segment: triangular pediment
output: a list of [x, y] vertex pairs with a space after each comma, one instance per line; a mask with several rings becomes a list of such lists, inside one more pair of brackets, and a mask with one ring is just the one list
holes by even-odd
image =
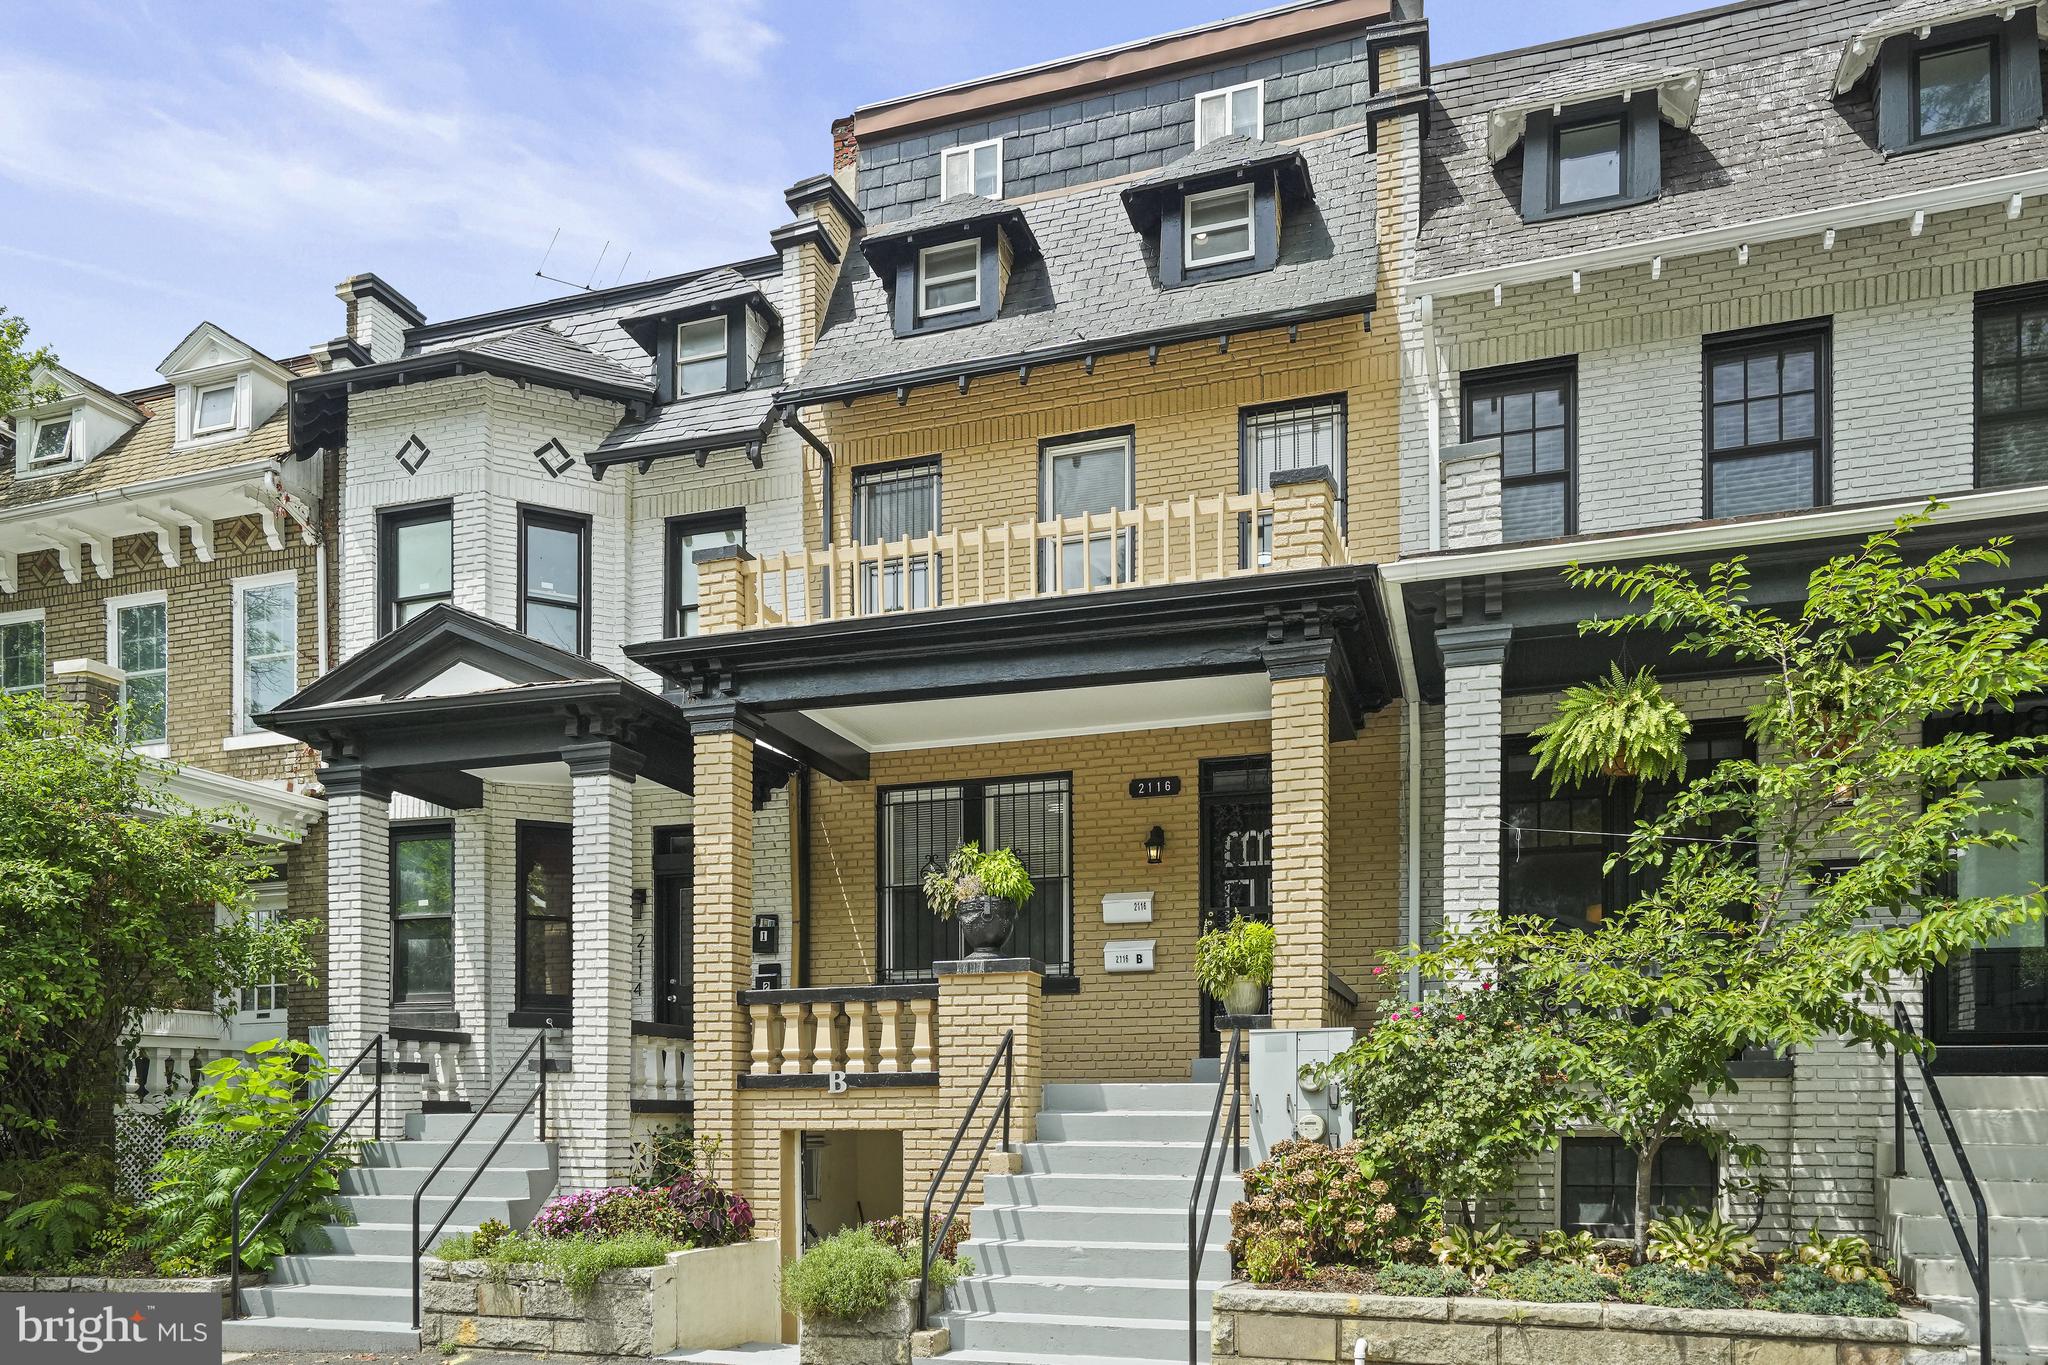
[[461, 697], [562, 683], [617, 679], [617, 675], [580, 656], [550, 646], [503, 625], [450, 605], [433, 607], [334, 668], [281, 707], [281, 711], [372, 702]]
[[470, 695], [517, 686], [515, 682], [465, 660], [459, 660], [413, 688], [405, 695], [416, 698]]
[[175, 382], [184, 377], [238, 367], [255, 366], [271, 372], [284, 383], [292, 377], [263, 354], [211, 322], [202, 322], [189, 333], [158, 367], [158, 372], [166, 381]]

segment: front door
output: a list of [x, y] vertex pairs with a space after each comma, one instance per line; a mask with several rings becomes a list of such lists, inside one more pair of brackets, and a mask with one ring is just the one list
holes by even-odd
[[654, 965], [653, 969], [654, 1019], [659, 1023], [686, 1028], [692, 1026], [692, 831], [689, 826], [658, 829], [654, 837]]
[[[2048, 949], [2042, 920], [2034, 920], [1932, 973], [1929, 1027], [1945, 1058], [1974, 1070], [2038, 1072], [2048, 1059]], [[1986, 814], [1984, 823], [2014, 836], [2010, 845], [1972, 847], [1964, 851], [1956, 876], [1957, 894], [1966, 897], [2022, 894], [2048, 883], [2048, 783], [2038, 776], [1983, 783], [1984, 797], [2001, 807]]]
[[[1267, 755], [1202, 761], [1200, 772], [1201, 858], [1202, 867], [1201, 914], [1204, 931], [1227, 924], [1234, 916], [1271, 922], [1271, 766]], [[1204, 993], [1200, 998], [1200, 1056], [1220, 1056], [1220, 1036], [1215, 1022], [1223, 1007]]]

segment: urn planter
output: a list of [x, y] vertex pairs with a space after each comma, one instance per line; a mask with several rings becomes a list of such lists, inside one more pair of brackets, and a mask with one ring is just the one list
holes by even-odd
[[996, 897], [981, 896], [962, 900], [957, 909], [964, 941], [971, 959], [988, 959], [997, 957], [1002, 946], [1008, 939], [1014, 922], [1015, 908], [1009, 901]]

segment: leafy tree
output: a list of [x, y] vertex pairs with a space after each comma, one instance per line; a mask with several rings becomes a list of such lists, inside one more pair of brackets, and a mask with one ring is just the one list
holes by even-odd
[[55, 357], [45, 348], [30, 348], [27, 340], [29, 328], [21, 318], [0, 307], [0, 418], [12, 412], [16, 407], [46, 397], [43, 387], [34, 383], [34, 372], [55, 363]]
[[[1619, 855], [1650, 888], [1585, 932], [1537, 918], [1491, 917], [1433, 951], [1406, 954], [1427, 975], [1450, 982], [1496, 979], [1553, 1027], [1561, 1068], [1590, 1101], [1593, 1115], [1638, 1154], [1634, 1225], [1639, 1253], [1648, 1231], [1653, 1160], [1668, 1141], [1728, 1142], [1697, 1108], [1698, 1100], [1732, 1087], [1726, 1061], [1746, 1047], [1783, 1053], [1833, 1034], [1882, 1049], [1926, 1047], [1893, 1025], [1890, 989], [2043, 915], [2042, 889], [2018, 887], [1997, 895], [1960, 895], [1953, 873], [1968, 850], [2015, 843], [1986, 784], [2048, 772], [2048, 741], [1948, 728], [1936, 738], [1922, 725], [1939, 717], [1984, 715], [2048, 688], [2048, 642], [2039, 631], [2046, 586], [2013, 592], [1967, 586], [1968, 577], [2009, 567], [2008, 539], [1905, 557], [1901, 537], [1931, 519], [1932, 505], [1812, 572], [1802, 608], [1786, 615], [1749, 601], [1749, 575], [1741, 556], [1698, 574], [1670, 565], [1570, 570], [1575, 586], [1615, 591], [1632, 609], [1581, 625], [1582, 634], [1666, 633], [1677, 637], [1674, 651], [1762, 672], [1763, 696], [1746, 717], [1759, 757], [1728, 760], [1680, 785], [1661, 812], [1638, 822]], [[1539, 765], [1561, 789], [1627, 766], [1630, 739], [1589, 746], [1573, 728], [1599, 723], [1591, 708], [1564, 708], [1539, 748]]]
[[[260, 923], [247, 910], [249, 887], [271, 874], [258, 860], [252, 823], [239, 812], [196, 810], [177, 802], [162, 786], [163, 767], [122, 743], [119, 714], [93, 718], [75, 706], [33, 695], [0, 696], [0, 1022], [0, 1158], [32, 1158], [53, 1150], [103, 1142], [109, 1134], [117, 1073], [143, 1011], [189, 1001], [211, 1002], [252, 981], [307, 975], [304, 922]], [[216, 906], [228, 911], [217, 928]]]

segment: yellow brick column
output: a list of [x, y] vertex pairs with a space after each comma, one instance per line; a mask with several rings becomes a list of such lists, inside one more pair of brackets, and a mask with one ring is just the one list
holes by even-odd
[[1331, 1021], [1327, 983], [1330, 960], [1329, 900], [1331, 887], [1330, 644], [1309, 642], [1268, 653], [1271, 684], [1272, 857], [1271, 889], [1277, 958], [1270, 1010], [1275, 1028], [1323, 1027]]
[[746, 590], [748, 582], [744, 566], [755, 557], [739, 545], [717, 545], [696, 551], [694, 557], [698, 580], [698, 630], [706, 634], [742, 629], [754, 623], [749, 618]]
[[[905, 1168], [906, 1208], [917, 1208], [949, 1140], [971, 1101], [1006, 1032], [1014, 1034], [1009, 1070], [1012, 1102], [1009, 1136], [1012, 1147], [1033, 1139], [1043, 1083], [1043, 980], [1041, 964], [1023, 957], [936, 963], [940, 991], [937, 1026], [938, 1065], [946, 1120], [944, 1133], [906, 1136]], [[956, 1161], [955, 1175], [964, 1169], [1004, 1088], [1005, 1073], [1000, 1064]], [[990, 1146], [983, 1173], [1010, 1173], [1011, 1163], [1002, 1155], [1000, 1126]], [[957, 1184], [948, 1184], [934, 1210], [941, 1213]], [[971, 1188], [962, 1212], [974, 1206], [979, 1186]], [[915, 1154], [907, 1144], [920, 1139]]]
[[775, 1191], [776, 1171], [751, 1168], [744, 1140], [745, 1105], [738, 1081], [750, 1064], [751, 1032], [738, 995], [751, 985], [751, 921], [753, 901], [753, 762], [757, 727], [752, 716], [731, 702], [697, 703], [688, 708], [694, 760], [693, 960], [694, 1014], [694, 1129], [702, 1137], [714, 1137], [722, 1144], [721, 1173], [728, 1187], [764, 1205]]
[[1342, 561], [1335, 507], [1336, 493], [1333, 472], [1326, 466], [1310, 466], [1275, 472], [1270, 481], [1275, 501], [1271, 537], [1271, 566], [1276, 569], [1302, 569], [1323, 567]]

